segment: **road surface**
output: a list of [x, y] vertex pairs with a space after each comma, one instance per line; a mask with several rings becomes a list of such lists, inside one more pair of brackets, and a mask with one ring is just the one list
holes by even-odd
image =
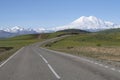
[[55, 40], [56, 39], [51, 39], [46, 41], [38, 43], [37, 43], [27, 46], [24, 47], [19, 50], [13, 55], [8, 59], [0, 65], [0, 80], [120, 80], [120, 70], [115, 68], [110, 67], [106, 65], [95, 62], [85, 58], [75, 56], [68, 54], [67, 54], [60, 52], [49, 50], [42, 48], [41, 48], [38, 46], [44, 43], [48, 43], [47, 42]]

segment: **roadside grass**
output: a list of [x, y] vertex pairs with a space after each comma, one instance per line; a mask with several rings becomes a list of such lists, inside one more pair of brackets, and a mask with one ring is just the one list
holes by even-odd
[[70, 53], [75, 55], [79, 55], [84, 56], [95, 58], [105, 60], [118, 61], [119, 63], [120, 59], [120, 35], [119, 33], [113, 34], [115, 33], [107, 34], [91, 33], [87, 34], [85, 34], [73, 35], [65, 38], [59, 41], [57, 41], [47, 44], [43, 46], [50, 49], [51, 49], [60, 51]]
[[[45, 39], [39, 38], [38, 39], [39, 34], [31, 34], [33, 35], [29, 34], [31, 35], [27, 35], [17, 36], [12, 38], [0, 40], [0, 50], [1, 48], [0, 57], [0, 62], [6, 59], [11, 55], [17, 51], [19, 49], [24, 46], [26, 46], [33, 43], [42, 41]], [[12, 47], [12, 48], [8, 50], [4, 48], [10, 48], [8, 47]]]
[[[48, 39], [58, 37], [63, 35], [67, 35], [63, 32], [56, 32], [52, 33], [48, 33], [36, 34], [31, 34], [18, 36], [6, 39], [1, 39], [0, 42], [0, 62], [6, 59], [11, 55], [17, 51], [19, 49], [24, 46], [26, 46], [33, 43], [42, 41]], [[9, 47], [12, 47], [12, 49], [8, 50], [4, 49]]]
[[[50, 33], [36, 34], [31, 34], [18, 36], [6, 39], [1, 39], [0, 42], [0, 62], [6, 59], [11, 55], [17, 51], [19, 49], [24, 46], [26, 46], [36, 42], [38, 42], [48, 39], [58, 37], [61, 35], [67, 35], [63, 33], [65, 32], [56, 32], [54, 33]], [[7, 50], [4, 48], [10, 48], [8, 47], [12, 47], [12, 49]]]

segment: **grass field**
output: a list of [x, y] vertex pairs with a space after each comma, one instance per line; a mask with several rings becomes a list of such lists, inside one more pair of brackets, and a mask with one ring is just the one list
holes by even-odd
[[0, 62], [6, 59], [15, 52], [22, 47], [36, 42], [44, 40], [42, 38], [38, 38], [39, 36], [39, 34], [31, 34], [33, 35], [29, 34], [31, 35], [24, 35], [11, 38], [7, 39], [0, 40]]
[[19, 49], [24, 46], [26, 46], [33, 43], [42, 41], [48, 39], [52, 38], [57, 37], [64, 34], [63, 32], [57, 32], [53, 33], [50, 33], [36, 34], [23, 35], [10, 38], [6, 39], [1, 39], [0, 42], [0, 62], [6, 59], [11, 55], [17, 51]]
[[72, 35], [58, 41], [54, 41], [54, 42], [43, 45], [43, 46], [48, 48], [51, 49], [60, 51], [70, 53], [76, 55], [85, 56], [100, 59], [105, 60], [120, 61], [120, 30], [116, 29], [119, 31], [112, 30], [112, 33], [111, 31], [107, 31], [95, 33], [91, 33], [77, 30], [79, 32], [75, 33], [76, 31], [75, 29], [74, 32], [70, 32], [73, 30], [68, 30], [64, 32], [65, 31], [60, 31], [53, 33], [47, 33], [39, 35], [40, 34], [34, 34], [18, 36], [12, 38], [0, 40], [0, 62], [6, 59], [16, 51], [22, 47], [33, 43], [42, 41], [48, 39], [65, 35]]
[[72, 54], [85, 56], [99, 59], [109, 60], [116, 61], [120, 61], [120, 34], [118, 33], [113, 33], [109, 34], [103, 33], [104, 34], [98, 33], [87, 33], [89, 34], [84, 34], [74, 35], [67, 37], [59, 41], [56, 41], [52, 43], [49, 43], [49, 45], [43, 45], [46, 47], [51, 49], [60, 51], [70, 53]]

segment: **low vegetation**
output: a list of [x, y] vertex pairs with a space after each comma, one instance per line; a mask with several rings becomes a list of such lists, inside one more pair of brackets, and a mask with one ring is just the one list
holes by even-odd
[[17, 36], [12, 38], [0, 40], [0, 62], [6, 59], [16, 51], [21, 48], [21, 47], [26, 46], [33, 43], [42, 41], [48, 39], [56, 37], [59, 37], [65, 35], [72, 35], [67, 37], [66, 37], [63, 39], [61, 39], [58, 41], [51, 42], [47, 44], [43, 45], [43, 46], [47, 48], [64, 52], [70, 53], [76, 55], [85, 56], [100, 59], [105, 60], [118, 61], [119, 63], [120, 59], [120, 29], [116, 31], [114, 30], [113, 29], [111, 33], [111, 30], [98, 32], [99, 33], [91, 33], [86, 31], [71, 29], [69, 30], [64, 30], [52, 33], [37, 34], [33, 34], [27, 35]]
[[22, 47], [36, 42], [44, 40], [43, 38], [38, 38], [39, 36], [39, 34], [31, 34], [33, 35], [29, 34], [31, 35], [25, 35], [13, 37], [14, 38], [4, 39], [0, 40], [0, 62], [6, 59], [15, 52]]
[[65, 29], [67, 30], [62, 30], [52, 33], [47, 34], [47, 38], [51, 38], [58, 37], [66, 35], [74, 35], [83, 34], [90, 33], [90, 32], [82, 30], [76, 29]]
[[1, 39], [0, 42], [0, 62], [6, 59], [11, 55], [17, 51], [19, 49], [24, 46], [26, 46], [33, 43], [42, 41], [48, 39], [52, 38], [57, 37], [62, 34], [63, 35], [67, 35], [63, 33], [65, 32], [56, 32], [54, 33], [50, 33], [36, 34], [23, 35], [10, 38], [6, 39]]
[[110, 34], [104, 33], [85, 33], [87, 34], [82, 34], [74, 35], [67, 37], [59, 41], [57, 41], [44, 45], [46, 47], [50, 49], [61, 51], [77, 55], [85, 56], [99, 59], [109, 60], [116, 61], [120, 61], [120, 33], [108, 33]]

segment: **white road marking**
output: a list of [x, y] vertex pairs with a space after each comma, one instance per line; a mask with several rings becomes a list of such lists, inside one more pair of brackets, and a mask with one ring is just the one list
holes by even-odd
[[41, 57], [43, 56], [39, 54]]
[[110, 69], [114, 71], [120, 72], [120, 70], [118, 70], [114, 68], [110, 68], [109, 66], [98, 63], [88, 59], [81, 58], [81, 60], [86, 61], [90, 63], [92, 63], [100, 66], [106, 68]]
[[102, 67], [110, 69], [114, 71], [116, 71], [120, 72], [120, 70], [116, 70], [115, 68], [110, 68], [110, 67], [96, 62], [90, 60], [87, 62], [93, 63]]
[[0, 68], [3, 66], [11, 59], [24, 48], [24, 47], [20, 49], [15, 53], [11, 56], [5, 61], [0, 65]]
[[91, 63], [95, 63], [93, 61], [89, 61]]
[[110, 68], [108, 66], [104, 66], [106, 68]]
[[48, 62], [41, 54], [40, 56], [45, 62], [46, 63], [48, 64]]
[[[99, 63], [96, 62], [85, 58], [79, 58], [83, 61], [85, 61], [90, 63], [95, 64], [102, 67], [107, 68], [114, 71], [120, 72], [120, 70], [115, 69], [117, 68], [112, 68], [106, 65]], [[45, 50], [53, 52], [57, 52], [57, 53], [61, 54], [61, 52], [59, 52], [51, 50], [45, 49]], [[44, 49], [43, 47], [42, 49]], [[66, 55], [65, 53], [64, 55]], [[71, 56], [70, 54], [69, 56]], [[73, 56], [73, 55], [72, 54], [72, 56]]]
[[99, 64], [95, 62], [94, 64]]
[[48, 62], [43, 56], [42, 59], [46, 62], [44, 63], [48, 63]]
[[100, 66], [105, 66], [102, 64], [97, 64]]
[[91, 61], [86, 59], [85, 61], [89, 62]]
[[117, 71], [120, 72], [120, 70]]
[[111, 70], [120, 72], [120, 70], [116, 70], [115, 68], [110, 68], [109, 66], [101, 64], [102, 63], [98, 63], [88, 59], [81, 58], [81, 60], [86, 61], [90, 63], [92, 63], [100, 66], [106, 68], [111, 69]]
[[59, 79], [60, 79], [60, 77], [55, 71], [49, 63], [48, 66], [55, 76]]
[[45, 58], [40, 54], [39, 55], [44, 61], [52, 72], [56, 77], [58, 79], [62, 78], [55, 72], [55, 71]]
[[106, 68], [110, 69], [114, 71], [120, 72], [120, 70], [118, 70], [114, 68], [110, 68], [109, 66], [98, 63], [88, 59], [81, 58], [81, 60], [86, 61], [90, 63], [92, 63], [100, 66]]
[[109, 68], [114, 71], [117, 69], [113, 68]]

